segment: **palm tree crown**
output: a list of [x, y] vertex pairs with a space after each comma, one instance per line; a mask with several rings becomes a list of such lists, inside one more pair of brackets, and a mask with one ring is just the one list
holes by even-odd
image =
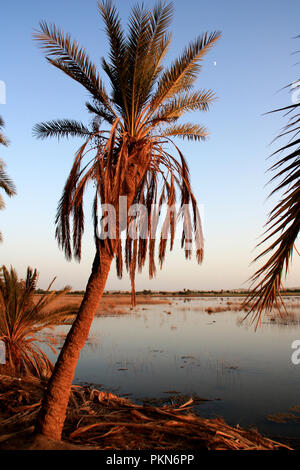
[[[162, 62], [170, 44], [171, 36], [167, 31], [173, 12], [173, 5], [160, 2], [150, 12], [142, 6], [135, 6], [130, 14], [128, 36], [124, 33], [118, 14], [111, 1], [103, 1], [97, 5], [105, 24], [110, 48], [108, 60], [102, 58], [102, 67], [109, 79], [111, 86], [111, 97], [107, 92], [97, 70], [81, 47], [66, 34], [55, 26], [42, 22], [34, 37], [45, 51], [47, 61], [84, 86], [90, 94], [91, 100], [85, 104], [92, 117], [91, 127], [73, 120], [56, 120], [36, 125], [33, 132], [38, 138], [78, 136], [86, 140], [77, 153], [58, 208], [56, 236], [68, 259], [73, 255], [79, 260], [81, 256], [81, 241], [84, 227], [83, 196], [87, 183], [94, 181], [96, 188], [93, 211], [96, 244], [103, 243], [116, 254], [118, 276], [122, 276], [123, 259], [121, 238], [100, 240], [98, 230], [98, 204], [112, 204], [119, 211], [119, 196], [127, 196], [130, 203], [145, 204], [149, 213], [148, 233], [155, 231], [159, 216], [159, 210], [154, 214], [153, 204], [160, 206], [165, 202], [169, 207], [176, 202], [176, 187], [181, 195], [181, 208], [191, 204], [193, 215], [193, 229], [196, 242], [196, 259], [201, 262], [203, 255], [202, 234], [196, 200], [191, 189], [187, 164], [182, 154], [171, 138], [178, 137], [196, 141], [205, 139], [207, 131], [203, 126], [193, 123], [178, 123], [179, 119], [185, 112], [199, 110], [206, 111], [215, 97], [211, 90], [191, 91], [200, 70], [204, 56], [220, 37], [218, 32], [204, 34], [196, 38], [168, 68], [163, 68]], [[154, 237], [141, 236], [141, 225], [137, 223], [137, 217], [130, 217], [131, 222], [136, 225], [139, 236], [134, 240], [127, 234], [125, 245], [125, 264], [133, 279], [137, 268], [142, 269], [148, 251], [150, 278], [155, 274], [154, 249]], [[181, 240], [188, 258], [191, 254], [192, 224], [190, 214], [182, 210], [185, 229]], [[163, 230], [170, 233], [172, 249], [174, 238], [176, 217], [171, 216], [163, 222]], [[159, 258], [161, 265], [165, 257], [166, 240], [160, 235]], [[171, 144], [176, 149], [178, 159], [169, 152]], [[73, 222], [73, 234], [71, 234], [70, 218]]]
[[[130, 274], [132, 289], [132, 303], [135, 304], [135, 273], [143, 268], [148, 253], [150, 278], [156, 271], [154, 259], [156, 233], [163, 203], [170, 209], [165, 218], [161, 216], [162, 228], [158, 251], [160, 266], [164, 260], [167, 242], [166, 235], [170, 236], [170, 248], [173, 244], [178, 214], [172, 210], [179, 192], [179, 213], [183, 221], [182, 245], [187, 257], [191, 257], [191, 240], [196, 242], [196, 257], [200, 263], [203, 256], [202, 233], [196, 201], [191, 189], [187, 164], [182, 154], [173, 141], [173, 136], [198, 141], [204, 139], [208, 133], [204, 127], [193, 123], [178, 123], [179, 118], [187, 111], [207, 110], [214, 97], [212, 90], [192, 91], [204, 56], [220, 37], [219, 33], [205, 34], [195, 39], [169, 67], [164, 68], [162, 62], [170, 44], [171, 37], [167, 30], [173, 13], [173, 5], [161, 1], [149, 12], [143, 5], [134, 7], [129, 18], [128, 33], [124, 33], [119, 16], [111, 1], [98, 2], [99, 10], [105, 25], [109, 43], [108, 60], [102, 59], [102, 68], [108, 77], [112, 92], [108, 94], [98, 71], [80, 45], [55, 26], [42, 22], [34, 36], [45, 52], [48, 62], [81, 84], [89, 93], [90, 99], [86, 106], [92, 117], [91, 126], [72, 120], [57, 120], [36, 125], [33, 131], [38, 138], [78, 136], [83, 138], [84, 142], [77, 152], [58, 207], [56, 222], [56, 236], [67, 257], [81, 258], [81, 243], [84, 226], [83, 196], [89, 182], [95, 186], [93, 213], [96, 251], [91, 272], [82, 302], [56, 363], [37, 419], [36, 432], [60, 439], [72, 382], [80, 352], [84, 345], [106, 284], [112, 261], [116, 257], [118, 275], [122, 276], [124, 262]], [[131, 213], [137, 204], [146, 209], [146, 213]], [[117, 225], [110, 224], [113, 214], [112, 207], [115, 212]], [[122, 206], [125, 199], [129, 210]], [[122, 232], [125, 236], [122, 243]]]

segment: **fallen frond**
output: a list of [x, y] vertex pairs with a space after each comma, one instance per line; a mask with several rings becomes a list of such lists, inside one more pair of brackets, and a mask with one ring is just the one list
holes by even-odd
[[[125, 398], [119, 397], [109, 392], [101, 391], [94, 388], [73, 385], [63, 435], [64, 441], [71, 441], [77, 444], [89, 445], [97, 449], [106, 450], [122, 450], [143, 449], [160, 450], [199, 449], [222, 450], [261, 450], [292, 449], [286, 445], [262, 436], [254, 429], [248, 430], [226, 424], [222, 418], [206, 419], [192, 412], [193, 398], [180, 406], [176, 405], [169, 406], [165, 405], [160, 407], [136, 404]], [[11, 377], [1, 375], [0, 380], [0, 443], [4, 442], [3, 446], [8, 450], [10, 439], [19, 435], [22, 430], [27, 429], [29, 434], [33, 428], [43, 392], [43, 387], [40, 382], [36, 381], [17, 380]], [[31, 391], [29, 395], [23, 392]]]

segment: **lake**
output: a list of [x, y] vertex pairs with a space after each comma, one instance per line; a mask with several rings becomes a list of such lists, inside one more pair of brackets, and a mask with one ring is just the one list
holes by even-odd
[[[300, 438], [300, 365], [293, 364], [291, 358], [293, 351], [291, 345], [293, 341], [300, 338], [300, 328], [298, 322], [287, 324], [283, 321], [279, 324], [270, 316], [255, 333], [253, 326], [241, 321], [246, 312], [231, 311], [242, 299], [205, 297], [187, 299], [171, 298], [172, 305], [143, 305], [120, 315], [104, 315], [95, 317], [87, 342], [81, 353], [73, 383], [88, 383], [120, 395], [129, 395], [132, 400], [139, 402], [149, 399], [170, 403], [181, 400], [181, 404], [193, 396], [196, 404], [195, 411], [205, 417], [222, 416], [230, 425], [255, 426], [262, 433], [269, 436], [287, 436]], [[69, 326], [58, 326], [51, 332], [58, 340], [60, 348]], [[300, 297], [288, 298], [288, 303], [295, 316], [300, 318]], [[293, 413], [285, 423], [275, 422], [287, 418], [282, 415], [271, 416], [280, 413]], [[44, 347], [53, 363], [56, 357], [49, 349]], [[225, 311], [209, 314], [205, 310], [218, 310], [222, 306]]]

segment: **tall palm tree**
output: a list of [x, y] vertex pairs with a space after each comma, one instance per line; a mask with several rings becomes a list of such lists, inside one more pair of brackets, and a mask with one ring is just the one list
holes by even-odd
[[[5, 165], [4, 161], [0, 158], [0, 188], [4, 189], [5, 193], [10, 197], [11, 197], [16, 194], [16, 189], [14, 184], [5, 171]], [[0, 117], [0, 144], [5, 145], [3, 146], [8, 146], [9, 142], [8, 140], [2, 132], [2, 128], [4, 127], [4, 122], [1, 116]], [[0, 209], [3, 209], [5, 207], [5, 203], [3, 199], [1, 193], [0, 196]], [[2, 241], [2, 235], [0, 231], [0, 241]]]
[[[33, 131], [38, 138], [72, 136], [82, 137], [84, 142], [77, 152], [58, 207], [56, 222], [56, 237], [68, 260], [73, 256], [79, 260], [81, 256], [81, 242], [84, 226], [83, 197], [87, 185], [92, 182], [96, 188], [93, 209], [94, 231], [96, 252], [91, 273], [83, 300], [60, 354], [49, 382], [37, 422], [36, 431], [50, 437], [60, 439], [72, 382], [80, 352], [87, 338], [92, 321], [103, 292], [113, 259], [116, 258], [117, 274], [122, 277], [123, 259], [134, 287], [135, 270], [143, 268], [148, 253], [150, 278], [155, 275], [155, 235], [163, 202], [172, 209], [178, 190], [181, 198], [179, 211], [183, 221], [182, 245], [188, 259], [191, 255], [191, 239], [196, 243], [196, 259], [201, 262], [203, 255], [203, 240], [197, 204], [190, 185], [188, 166], [181, 152], [171, 138], [178, 137], [199, 141], [205, 139], [208, 130], [195, 123], [176, 123], [186, 111], [207, 110], [215, 95], [211, 90], [192, 91], [204, 56], [220, 37], [218, 32], [197, 37], [168, 68], [163, 68], [162, 61], [170, 45], [171, 35], [167, 32], [173, 12], [173, 5], [159, 1], [151, 12], [140, 6], [134, 7], [129, 18], [129, 30], [126, 38], [117, 12], [111, 1], [103, 1], [97, 5], [105, 24], [110, 47], [109, 60], [102, 59], [102, 67], [111, 83], [111, 97], [106, 91], [97, 69], [90, 61], [85, 51], [69, 36], [55, 26], [42, 22], [34, 37], [45, 51], [48, 62], [84, 86], [90, 94], [92, 100], [85, 104], [93, 116], [90, 127], [73, 120], [57, 120], [36, 125]], [[163, 222], [158, 251], [160, 266], [164, 260], [167, 242], [166, 234], [170, 233], [170, 249], [173, 247], [177, 214], [170, 210]], [[134, 204], [143, 204], [147, 209], [148, 218], [141, 214], [136, 216], [123, 206], [125, 198], [129, 209]], [[115, 218], [108, 207], [113, 207], [116, 213], [116, 226], [109, 222]], [[186, 208], [192, 206], [193, 219]], [[177, 159], [172, 152], [172, 145], [177, 154]], [[122, 231], [126, 236], [122, 244]]]
[[[271, 254], [261, 268], [256, 271], [252, 277], [252, 287], [246, 302], [252, 306], [247, 315], [251, 315], [257, 326], [261, 320], [263, 312], [271, 311], [274, 306], [281, 315], [285, 310], [281, 295], [282, 285], [282, 277], [287, 274], [292, 259], [294, 248], [297, 252], [295, 245], [300, 229], [300, 142], [299, 134], [300, 129], [300, 101], [290, 105], [270, 112], [285, 112], [285, 116], [289, 116], [288, 122], [275, 140], [284, 137], [288, 137], [289, 141], [270, 156], [281, 156], [269, 169], [276, 172], [270, 181], [279, 180], [277, 185], [270, 195], [283, 190], [281, 198], [269, 214], [266, 226], [265, 237], [259, 245], [268, 241], [269, 245], [256, 257], [255, 262], [266, 255]], [[293, 92], [299, 94], [300, 86], [300, 80], [287, 86], [293, 88]]]
[[38, 343], [46, 343], [55, 352], [53, 347], [55, 340], [50, 337], [43, 338], [38, 335], [42, 329], [64, 323], [72, 318], [78, 309], [73, 305], [59, 305], [56, 301], [70, 291], [68, 287], [58, 292], [50, 290], [55, 279], [51, 282], [46, 292], [37, 300], [35, 295], [38, 278], [37, 269], [33, 270], [28, 266], [25, 280], [19, 279], [17, 274], [13, 267], [9, 270], [2, 265], [0, 279], [0, 341], [4, 341], [6, 354], [6, 364], [0, 368], [12, 375], [33, 375], [42, 378], [49, 376], [53, 369], [53, 365], [43, 350], [39, 347]]

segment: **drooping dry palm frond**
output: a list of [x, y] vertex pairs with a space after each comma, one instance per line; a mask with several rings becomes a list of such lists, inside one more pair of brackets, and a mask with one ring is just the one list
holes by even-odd
[[28, 267], [25, 280], [19, 279], [16, 272], [13, 268], [9, 270], [2, 265], [0, 281], [0, 340], [5, 343], [6, 355], [6, 368], [9, 373], [20, 375], [29, 374], [46, 377], [51, 372], [53, 365], [43, 350], [37, 344], [44, 341], [54, 352], [53, 345], [56, 341], [52, 338], [42, 339], [37, 335], [43, 328], [63, 323], [71, 318], [77, 309], [71, 305], [56, 307], [52, 305], [54, 301], [63, 296], [71, 289], [67, 287], [59, 292], [50, 291], [55, 277], [44, 294], [36, 301], [35, 295], [38, 278], [38, 272]]
[[[276, 139], [287, 136], [291, 138], [288, 142], [271, 155], [274, 156], [284, 153], [279, 160], [271, 166], [270, 171], [277, 171], [270, 181], [279, 180], [278, 184], [271, 194], [283, 191], [282, 197], [270, 213], [266, 226], [265, 237], [259, 245], [268, 241], [271, 243], [255, 258], [254, 262], [266, 255], [270, 254], [269, 258], [264, 264], [252, 277], [253, 285], [246, 302], [251, 304], [251, 309], [248, 314], [257, 320], [257, 325], [260, 321], [263, 311], [268, 311], [275, 307], [280, 313], [284, 312], [284, 304], [281, 296], [282, 284], [282, 277], [287, 274], [292, 258], [293, 252], [300, 228], [300, 141], [299, 137], [300, 127], [300, 102], [286, 107], [272, 111], [273, 112], [287, 111], [285, 115], [289, 115], [288, 123]], [[300, 81], [297, 81], [294, 88], [300, 89]]]
[[[105, 25], [110, 47], [108, 60], [102, 59], [102, 66], [111, 83], [111, 98], [107, 93], [96, 69], [82, 48], [56, 27], [41, 23], [41, 30], [35, 33], [35, 38], [46, 52], [47, 60], [83, 85], [90, 93], [92, 101], [85, 104], [94, 117], [90, 128], [71, 120], [53, 121], [35, 126], [34, 133], [39, 138], [54, 136], [82, 136], [86, 140], [77, 152], [58, 207], [56, 222], [56, 236], [67, 257], [81, 259], [81, 242], [84, 226], [83, 195], [88, 184], [93, 183], [96, 188], [93, 209], [94, 228], [96, 247], [105, 244], [107, 251], [116, 254], [117, 274], [122, 276], [124, 262], [134, 286], [135, 271], [143, 268], [148, 253], [150, 278], [154, 275], [156, 270], [154, 259], [156, 238], [159, 238], [158, 258], [161, 266], [164, 260], [169, 234], [171, 250], [174, 242], [176, 225], [179, 218], [183, 220], [182, 246], [188, 258], [191, 254], [191, 241], [196, 242], [196, 259], [201, 263], [203, 256], [203, 237], [197, 204], [191, 188], [188, 166], [182, 154], [171, 138], [178, 137], [194, 140], [204, 140], [208, 131], [198, 124], [176, 123], [184, 113], [192, 111], [207, 111], [215, 98], [211, 90], [191, 91], [198, 76], [204, 56], [220, 37], [220, 33], [204, 34], [195, 39], [167, 69], [163, 68], [162, 61], [170, 45], [170, 35], [167, 31], [173, 14], [173, 4], [159, 1], [150, 12], [142, 5], [134, 7], [129, 18], [128, 34], [124, 32], [118, 13], [110, 0], [99, 2], [99, 10]], [[126, 196], [128, 204], [146, 207], [146, 214], [132, 208], [124, 214], [119, 199]], [[158, 237], [159, 221], [162, 217], [164, 204], [167, 208]], [[179, 195], [178, 210], [173, 210]], [[115, 217], [116, 227], [111, 229]]]

